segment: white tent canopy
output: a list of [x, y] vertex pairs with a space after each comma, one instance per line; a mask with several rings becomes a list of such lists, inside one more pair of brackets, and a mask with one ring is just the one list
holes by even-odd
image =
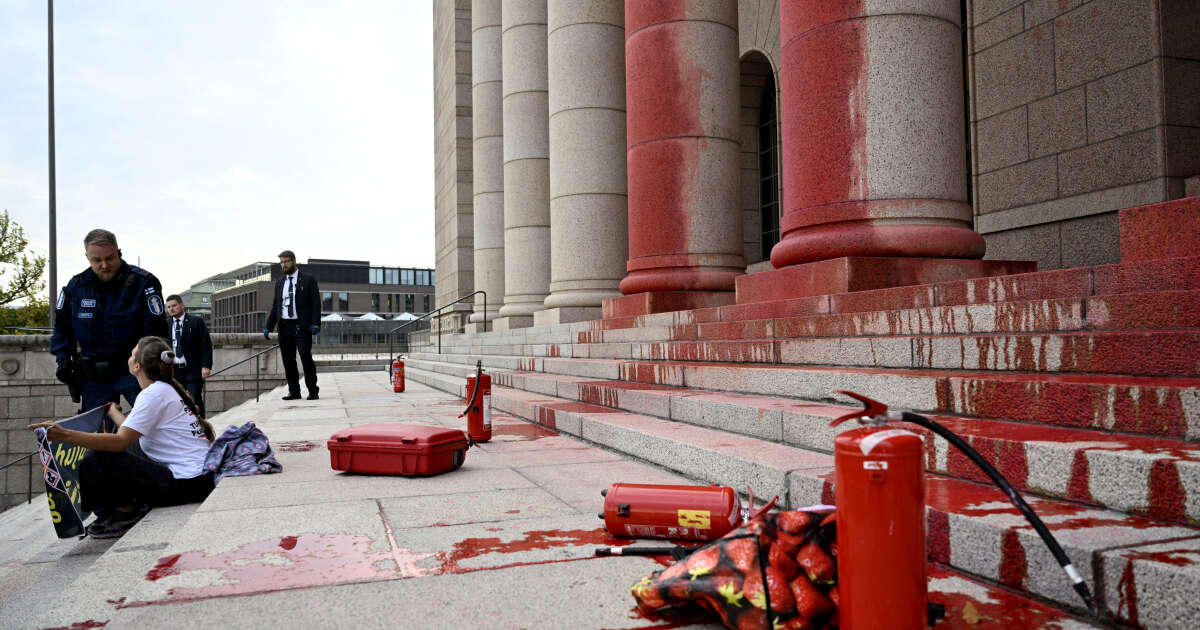
[[337, 313], [329, 313], [321, 317], [321, 321], [344, 321], [344, 317]]
[[384, 319], [374, 313], [368, 312], [354, 319], [357, 321], [379, 321]]
[[393, 319], [398, 320], [405, 321], [418, 319], [418, 316], [408, 312], [405, 312], [395, 316]]

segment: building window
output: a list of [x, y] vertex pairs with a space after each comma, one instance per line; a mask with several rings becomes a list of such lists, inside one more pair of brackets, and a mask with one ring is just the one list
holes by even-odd
[[394, 268], [389, 268], [385, 270], [385, 283], [388, 284], [394, 285], [399, 283], [399, 270]]
[[376, 267], [371, 267], [369, 271], [369, 284], [383, 284], [383, 269]]
[[431, 310], [430, 306], [431, 298], [431, 294], [425, 294], [423, 300], [424, 308], [424, 312], [428, 312]]
[[349, 311], [348, 292], [338, 292], [338, 312], [345, 312]]
[[428, 286], [430, 283], [429, 270], [425, 269], [417, 269], [416, 272], [416, 284], [422, 286]]
[[332, 292], [321, 292], [322, 300], [322, 310], [325, 312], [332, 312], [333, 308], [332, 303]]
[[410, 285], [414, 284], [414, 269], [400, 269], [400, 285]]
[[405, 294], [405, 311], [412, 313], [415, 309], [415, 298], [414, 294]]
[[371, 293], [371, 312], [379, 312], [380, 308], [380, 294], [376, 293]]
[[772, 248], [780, 241], [779, 200], [778, 135], [778, 123], [776, 113], [776, 92], [773, 72], [768, 72], [763, 90], [759, 112], [759, 154], [761, 226], [762, 230], [761, 246], [763, 260], [769, 260]]

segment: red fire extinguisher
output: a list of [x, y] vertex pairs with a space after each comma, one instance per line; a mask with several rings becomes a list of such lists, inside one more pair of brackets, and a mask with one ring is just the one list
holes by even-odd
[[605, 497], [603, 513], [599, 515], [605, 522], [605, 528], [611, 535], [631, 537], [649, 537], [707, 541], [719, 538], [741, 524], [745, 517], [739, 497], [732, 487], [720, 486], [700, 486], [615, 483], [601, 493]]
[[904, 630], [922, 630], [927, 627], [926, 548], [922, 437], [910, 431], [877, 426], [852, 430], [839, 435], [835, 442], [835, 453], [840, 627], [847, 630], [885, 628]]
[[486, 442], [490, 440], [492, 434], [491, 411], [491, 376], [482, 369], [481, 362], [477, 362], [477, 370], [476, 375], [467, 377], [466, 391], [470, 392], [467, 409], [459, 416], [467, 415], [468, 425], [468, 436], [475, 442]]
[[407, 357], [401, 356], [393, 361], [392, 366], [392, 371], [393, 391], [396, 393], [401, 393], [405, 391], [405, 372], [404, 359]]

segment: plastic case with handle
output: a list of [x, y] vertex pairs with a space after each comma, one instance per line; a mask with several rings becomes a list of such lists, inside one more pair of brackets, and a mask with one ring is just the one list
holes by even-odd
[[328, 440], [332, 469], [356, 473], [413, 476], [428, 476], [440, 474], [459, 468], [463, 464], [468, 446], [467, 437], [461, 430], [430, 426], [401, 424], [367, 424], [353, 427], [336, 432]]

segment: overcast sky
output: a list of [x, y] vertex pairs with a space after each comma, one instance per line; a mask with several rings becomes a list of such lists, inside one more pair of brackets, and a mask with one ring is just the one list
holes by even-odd
[[[88, 230], [101, 226], [117, 233], [126, 260], [157, 274], [167, 293], [179, 292], [204, 277], [293, 249], [299, 257], [365, 259], [384, 266], [434, 266], [432, 38], [431, 0], [58, 0], [55, 4], [55, 45], [59, 286], [86, 267], [81, 239]], [[0, 206], [25, 228], [37, 253], [48, 253], [46, 0], [0, 0]]]

